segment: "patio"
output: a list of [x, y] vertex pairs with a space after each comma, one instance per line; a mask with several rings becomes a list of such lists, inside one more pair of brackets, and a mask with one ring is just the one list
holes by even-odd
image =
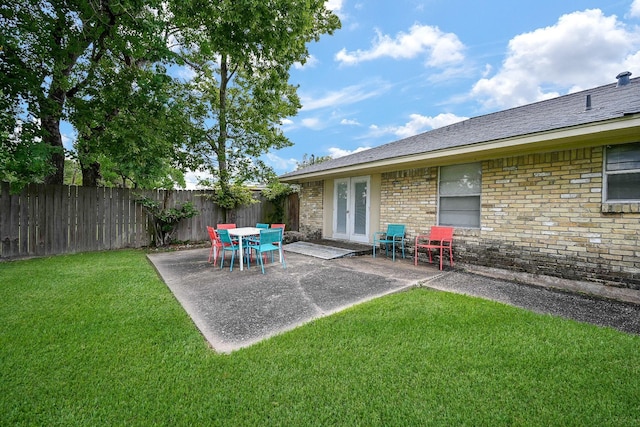
[[[392, 260], [383, 256], [350, 256], [366, 250], [363, 245], [350, 246], [343, 243], [327, 247], [330, 242], [307, 243], [303, 245], [285, 245], [287, 268], [283, 269], [279, 263], [267, 264], [264, 276], [254, 263], [250, 269], [229, 271], [207, 263], [208, 249], [198, 249], [150, 254], [148, 258], [209, 343], [216, 351], [226, 353], [245, 347], [313, 320], [345, 309], [356, 304], [416, 286], [424, 286], [437, 290], [460, 293], [498, 301], [533, 311], [611, 327], [630, 333], [640, 334], [640, 291], [620, 290], [596, 299], [583, 294], [589, 291], [580, 282], [564, 283], [544, 283], [540, 277], [534, 287], [508, 280], [458, 271], [439, 271], [438, 266], [421, 263], [415, 267], [411, 258]], [[571, 292], [556, 292], [559, 288]]]
[[249, 269], [229, 271], [227, 261], [224, 268], [207, 263], [208, 249], [199, 249], [151, 254], [147, 256], [215, 351], [229, 352], [252, 344], [320, 317], [329, 315], [353, 305], [406, 289], [434, 278], [442, 273], [436, 268], [423, 265], [413, 266], [409, 259], [395, 261], [379, 257], [373, 259], [369, 256], [345, 256], [361, 250], [363, 245], [353, 248], [333, 248], [322, 245], [308, 243], [304, 245], [285, 245], [286, 270], [278, 263], [266, 264], [264, 276], [255, 263]]

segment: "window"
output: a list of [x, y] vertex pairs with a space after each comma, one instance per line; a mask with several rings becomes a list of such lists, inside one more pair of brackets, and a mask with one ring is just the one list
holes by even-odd
[[442, 167], [440, 168], [439, 185], [439, 225], [472, 228], [480, 228], [480, 222], [481, 167], [481, 163], [466, 164]]
[[640, 201], [640, 142], [636, 143], [620, 145], [607, 147], [605, 159], [604, 188], [604, 202]]

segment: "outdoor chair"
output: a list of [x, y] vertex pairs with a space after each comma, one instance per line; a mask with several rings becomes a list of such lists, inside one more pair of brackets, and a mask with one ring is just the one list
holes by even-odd
[[454, 229], [453, 227], [432, 226], [429, 235], [418, 235], [415, 239], [415, 244], [414, 265], [417, 265], [418, 259], [418, 249], [427, 249], [430, 264], [432, 261], [431, 249], [439, 250], [440, 266], [441, 271], [443, 267], [444, 250], [449, 252], [450, 265], [452, 268], [454, 264], [452, 252], [452, 244]]
[[376, 246], [384, 244], [385, 246], [385, 252], [387, 257], [388, 255], [389, 244], [392, 246], [392, 257], [395, 262], [395, 248], [398, 243], [401, 247], [403, 260], [405, 257], [405, 246], [404, 241], [405, 229], [405, 225], [401, 224], [388, 224], [386, 232], [375, 232], [373, 236], [373, 256], [375, 259], [376, 251]]
[[281, 239], [282, 229], [265, 229], [261, 230], [259, 240], [250, 244], [249, 249], [256, 252], [256, 257], [261, 266], [262, 272], [264, 275], [264, 262], [263, 255], [270, 252], [272, 261], [273, 263], [273, 252], [278, 250], [283, 267], [286, 268], [286, 264], [284, 258], [281, 244]]
[[207, 229], [211, 244], [208, 261], [210, 263], [213, 256], [214, 266], [216, 266], [218, 252], [222, 245], [218, 235], [213, 227], [207, 225]]
[[217, 228], [218, 230], [223, 229], [233, 229], [237, 228], [237, 227], [235, 223], [223, 223], [221, 224], [217, 224]]
[[[230, 264], [230, 271], [234, 270], [233, 269], [233, 265], [236, 252], [239, 256], [243, 256], [245, 248], [240, 247], [237, 241], [234, 242], [229, 234], [228, 229], [218, 229], [217, 232], [220, 239], [222, 245], [220, 253], [221, 253], [221, 269], [223, 268], [225, 256], [225, 252], [230, 251], [232, 254]], [[247, 268], [249, 268], [249, 259], [247, 256]]]
[[256, 228], [264, 229], [268, 229], [269, 228], [269, 224], [265, 223], [256, 223]]
[[[284, 243], [284, 234], [286, 226], [285, 224], [271, 224], [271, 229], [281, 229], [281, 241], [277, 244], [279, 245], [283, 245]], [[284, 259], [284, 251], [282, 251], [282, 255]]]

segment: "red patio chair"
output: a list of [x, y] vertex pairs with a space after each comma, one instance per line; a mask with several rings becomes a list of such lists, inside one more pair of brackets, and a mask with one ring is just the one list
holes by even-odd
[[[271, 229], [281, 229], [281, 241], [277, 243], [274, 243], [278, 246], [282, 245], [284, 241], [284, 234], [286, 226], [285, 224], [271, 224]], [[282, 255], [284, 259], [284, 251], [282, 251]]]
[[215, 229], [233, 229], [237, 228], [236, 224], [234, 223], [219, 224], [221, 223], [217, 224], [217, 228]]
[[443, 270], [443, 255], [444, 251], [449, 251], [450, 265], [452, 268], [454, 264], [452, 253], [452, 243], [454, 230], [453, 227], [432, 226], [429, 235], [418, 235], [415, 239], [415, 244], [414, 265], [417, 265], [419, 249], [427, 249], [430, 264], [432, 261], [431, 250], [434, 249], [439, 250], [440, 264], [440, 270]]
[[208, 235], [211, 241], [211, 246], [209, 254], [208, 262], [210, 263], [213, 256], [214, 261], [214, 265], [216, 267], [218, 250], [223, 246], [214, 228], [210, 226], [207, 226]]

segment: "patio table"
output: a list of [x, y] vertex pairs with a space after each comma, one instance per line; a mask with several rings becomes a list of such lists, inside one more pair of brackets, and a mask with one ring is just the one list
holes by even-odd
[[[238, 237], [238, 243], [241, 251], [243, 250], [243, 237], [253, 236], [256, 235], [260, 235], [260, 229], [255, 227], [239, 227], [241, 228], [228, 229], [229, 236], [233, 236]], [[240, 270], [243, 271], [243, 257], [241, 252], [239, 259], [240, 257]]]

